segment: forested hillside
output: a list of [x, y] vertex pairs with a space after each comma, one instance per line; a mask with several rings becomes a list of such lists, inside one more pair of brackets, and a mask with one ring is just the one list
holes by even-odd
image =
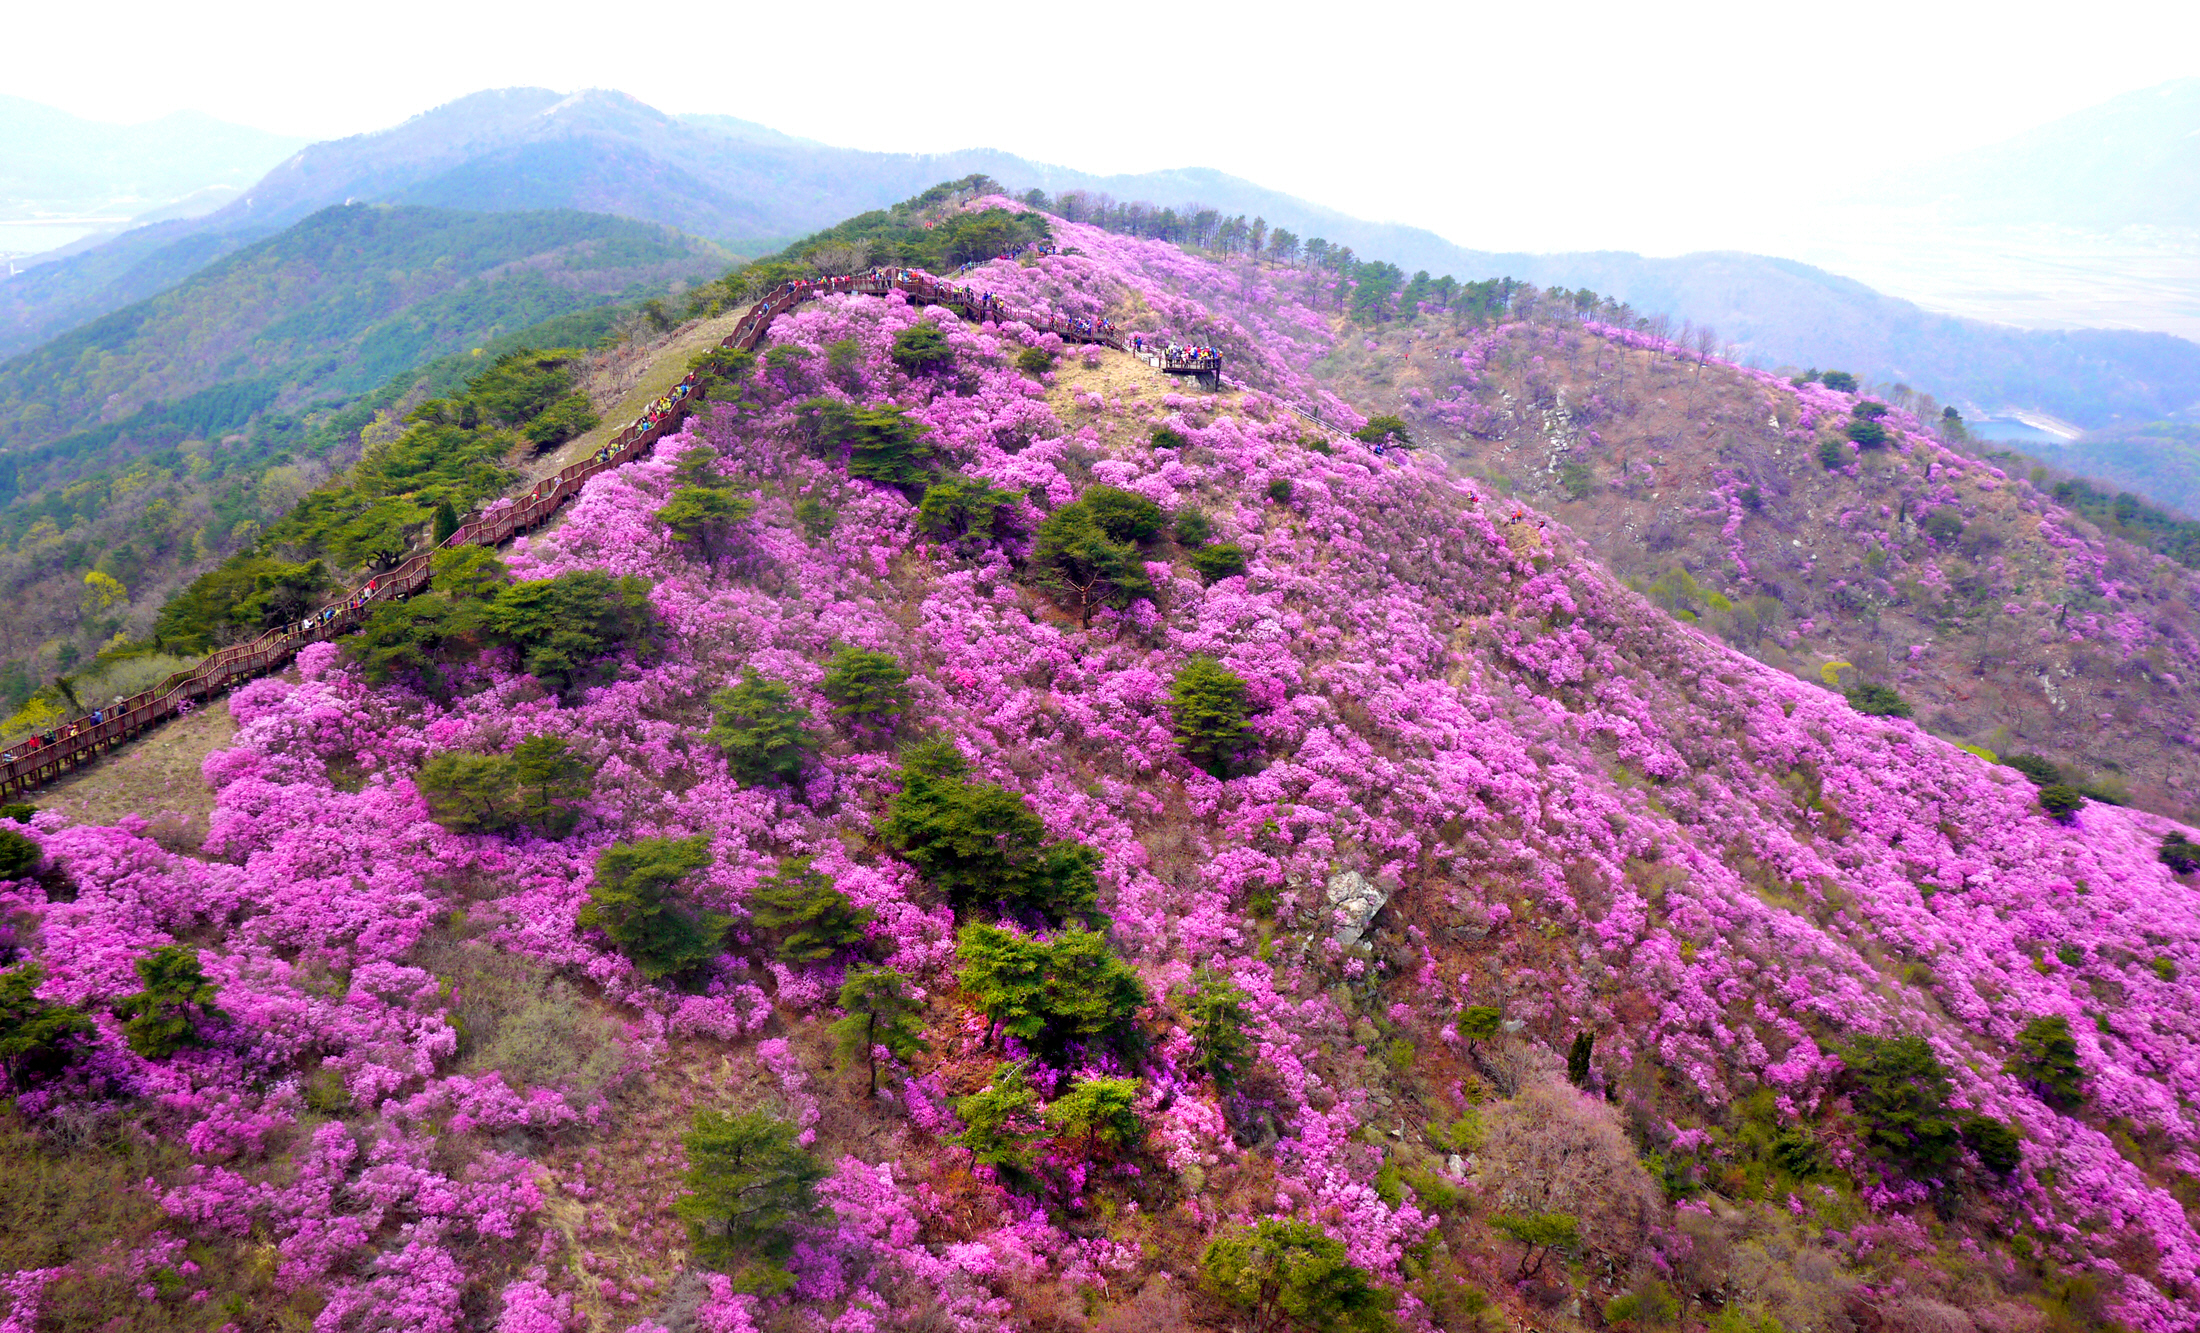
[[[1353, 298], [1322, 272], [1223, 263], [1057, 219], [1052, 246], [968, 273], [1008, 311], [1107, 320], [1152, 342], [1222, 347], [1240, 389], [1201, 395], [1122, 354], [888, 298], [830, 295], [780, 317], [758, 359], [731, 359], [690, 429], [592, 482], [555, 527], [505, 549], [440, 556], [434, 588], [230, 697], [236, 741], [205, 761], [204, 840], [182, 819], [91, 827], [45, 811], [0, 838], [9, 901], [0, 1255], [20, 1320], [350, 1330], [1245, 1329], [2181, 1330], [2200, 1327], [2194, 971], [2200, 968], [2200, 847], [2159, 815], [2079, 801], [1688, 627], [1502, 493], [1328, 393], [1312, 369], [1382, 339], [1340, 323]], [[1536, 324], [1486, 335], [1548, 365], [1566, 351]], [[1758, 386], [1814, 415], [1851, 400], [1822, 386]], [[948, 196], [918, 210], [935, 227], [1009, 203]], [[1908, 463], [1935, 446], [1883, 417], [1888, 453]], [[1664, 343], [1628, 370], [1648, 390], [1677, 361]]]

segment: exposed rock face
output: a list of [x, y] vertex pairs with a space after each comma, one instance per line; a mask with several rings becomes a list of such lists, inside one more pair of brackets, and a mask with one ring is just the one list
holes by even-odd
[[1327, 901], [1340, 918], [1334, 937], [1340, 945], [1349, 949], [1363, 937], [1376, 915], [1389, 901], [1391, 890], [1353, 870], [1343, 870], [1331, 876], [1326, 887]]

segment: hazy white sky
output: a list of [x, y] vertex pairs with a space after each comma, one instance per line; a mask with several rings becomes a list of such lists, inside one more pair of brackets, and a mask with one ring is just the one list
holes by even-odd
[[1476, 248], [1618, 247], [1662, 251], [1745, 243], [1758, 229], [1739, 210], [1777, 211], [1886, 165], [1991, 141], [2129, 90], [2200, 72], [2200, 4], [2098, 0], [2087, 3], [1606, 4], [1094, 5], [1032, 9], [897, 4], [628, 6], [556, 0], [521, 5], [412, 0], [360, 5], [120, 0], [100, 7], [94, 33], [76, 6], [28, 6], [11, 20], [5, 91], [97, 119], [134, 122], [186, 107], [276, 131], [328, 138], [375, 129], [486, 86], [617, 87], [667, 111], [728, 113], [836, 144], [904, 152], [989, 146], [1101, 173], [1206, 164], [1369, 218], [1413, 222]]

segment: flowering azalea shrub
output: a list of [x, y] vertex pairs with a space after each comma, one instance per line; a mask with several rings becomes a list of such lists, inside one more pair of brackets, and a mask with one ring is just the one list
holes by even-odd
[[[594, 570], [648, 581], [658, 640], [561, 693], [504, 647], [372, 687], [327, 644], [231, 696], [237, 743], [205, 763], [216, 811], [200, 855], [163, 851], [138, 823], [92, 828], [39, 814], [28, 830], [50, 870], [0, 886], [20, 957], [43, 967], [42, 998], [83, 1008], [95, 1030], [63, 1069], [13, 1093], [31, 1121], [98, 1104], [189, 1145], [191, 1167], [146, 1187], [167, 1214], [160, 1244], [263, 1245], [283, 1290], [319, 1293], [319, 1329], [765, 1328], [1012, 1327], [1075, 1291], [1112, 1303], [1172, 1282], [1193, 1293], [1207, 1245], [1276, 1217], [1314, 1224], [1412, 1328], [1434, 1327], [1474, 1289], [1517, 1303], [1564, 1265], [1520, 1265], [1470, 1202], [1509, 1209], [1478, 1151], [1538, 1170], [1541, 1123], [1598, 1143], [1603, 1196], [1575, 1206], [1556, 1175], [1518, 1206], [1581, 1215], [1607, 1269], [1595, 1298], [1691, 1273], [1708, 1208], [1665, 1201], [1713, 1188], [1865, 1289], [2010, 1302], [2060, 1275], [2090, 1274], [2106, 1313], [2147, 1331], [2195, 1327], [2200, 1242], [2182, 1204], [2200, 1167], [2200, 895], [2159, 858], [2167, 820], [2101, 804], [2054, 822], [2020, 776], [1691, 632], [1425, 455], [1346, 438], [1363, 418], [1307, 382], [1329, 327], [1289, 289], [1135, 239], [1057, 223], [1058, 252], [967, 274], [1011, 311], [1058, 312], [1224, 348], [1244, 389], [1218, 397], [1086, 387], [1125, 361], [1060, 366], [1051, 387], [1016, 369], [1033, 332], [889, 299], [831, 295], [781, 317], [740, 399], [710, 404], [651, 457], [597, 477], [557, 524], [504, 553], [518, 580]], [[1107, 944], [1144, 1007], [1093, 1042], [1017, 1037], [958, 992], [958, 926], [1001, 919], [942, 890], [886, 833], [906, 772], [895, 738], [948, 744], [970, 779], [1013, 793], [1053, 845], [1089, 848]], [[828, 1164], [774, 1288], [691, 1271], [679, 1222], [681, 1132], [692, 1110], [769, 1110]], [[1872, 1149], [1841, 1056], [1858, 1038], [1913, 1035], [1946, 1071], [1948, 1107], [2014, 1127], [2019, 1149], [2005, 1174], [1954, 1150], [1931, 1179]], [[1243, 564], [1209, 578], [1158, 528], [1137, 547], [1143, 595], [1072, 609], [1028, 572], [1039, 528], [1096, 484], [1205, 521]], [[593, 780], [557, 839], [532, 825], [456, 834], [436, 822], [414, 779], [436, 753], [506, 754], [541, 736], [585, 757]], [[721, 953], [653, 980], [587, 914], [605, 848], [701, 838], [681, 908], [725, 921]], [[592, 1058], [485, 1064], [464, 988], [483, 952], [589, 1009]], [[142, 989], [137, 960], [190, 942], [221, 1018], [158, 1060], [131, 1049], [112, 1006]], [[846, 898], [862, 944], [782, 959], [750, 927], [761, 886], [794, 857]], [[804, 763], [748, 782], [710, 737], [714, 694], [754, 679], [804, 722]], [[836, 1059], [829, 1035], [846, 971], [860, 959], [898, 971], [924, 1006], [922, 1041]], [[904, 413], [938, 472], [873, 482], [814, 445], [819, 399]], [[706, 551], [658, 521], [698, 443], [722, 486], [755, 501]], [[1013, 496], [1013, 521], [949, 542], [920, 522], [925, 476], [953, 474]], [[1012, 1174], [980, 1161], [956, 1113], [1008, 1068], [1029, 1084]], [[835, 711], [828, 664], [855, 648], [905, 668], [892, 729]], [[2028, 1022], [2066, 1018], [2085, 1099], [2050, 1104], [2009, 1061]], [[1195, 676], [1226, 684], [1228, 763], [1185, 743], [1172, 701]], [[1106, 1144], [1047, 1108], [1122, 1078]], [[1751, 1192], [1746, 1136], [1760, 1128], [1785, 1166], [1780, 1193]], [[953, 363], [912, 375], [893, 352], [929, 325]], [[187, 1274], [147, 1299], [202, 1300]], [[7, 1277], [19, 1310], [42, 1279]], [[1953, 1267], [1993, 1289], [1945, 1290]], [[1555, 1051], [1582, 1050], [1574, 1088]]]

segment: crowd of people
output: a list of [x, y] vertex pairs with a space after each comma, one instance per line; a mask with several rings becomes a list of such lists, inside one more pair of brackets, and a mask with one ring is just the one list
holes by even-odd
[[1222, 358], [1220, 350], [1212, 346], [1196, 344], [1181, 344], [1173, 340], [1164, 345], [1148, 345], [1141, 335], [1133, 338], [1133, 352], [1140, 355], [1153, 354], [1159, 357], [1163, 369], [1186, 369], [1203, 372], [1220, 373]]

